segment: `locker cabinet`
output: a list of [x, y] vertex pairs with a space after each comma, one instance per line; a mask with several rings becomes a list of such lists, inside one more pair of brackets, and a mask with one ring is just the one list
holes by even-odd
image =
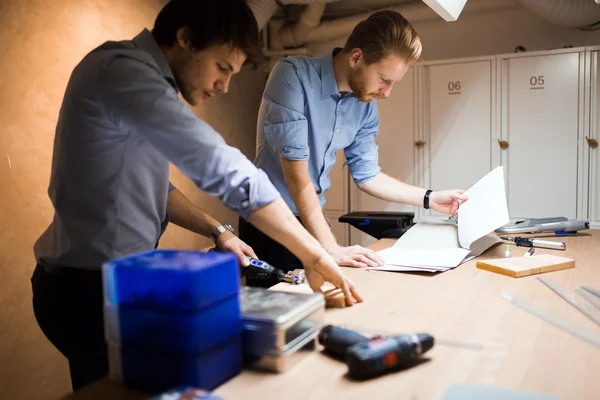
[[[435, 61], [415, 64], [393, 91], [389, 99], [379, 101], [381, 127], [378, 139], [381, 166], [384, 172], [408, 183], [434, 189], [468, 188], [498, 165], [504, 165], [508, 206], [511, 219], [561, 216], [590, 220], [595, 227], [600, 227], [600, 90], [599, 46], [510, 54], [454, 60]], [[420, 207], [405, 206], [381, 201], [360, 192], [353, 184], [348, 184], [347, 174], [345, 184], [351, 188], [349, 211], [414, 211], [417, 219], [431, 214]], [[374, 240], [352, 228], [349, 243], [366, 245]]]
[[581, 141], [583, 149], [584, 167], [589, 165], [589, 168], [584, 168], [585, 180], [584, 178], [585, 197], [590, 222], [598, 229], [600, 226], [600, 148], [597, 146], [600, 141], [600, 68], [599, 60], [600, 54], [600, 47], [586, 52], [586, 67], [590, 70], [589, 78], [586, 85], [587, 90], [586, 95], [587, 103], [585, 109], [586, 112], [584, 120], [587, 124], [583, 141]]

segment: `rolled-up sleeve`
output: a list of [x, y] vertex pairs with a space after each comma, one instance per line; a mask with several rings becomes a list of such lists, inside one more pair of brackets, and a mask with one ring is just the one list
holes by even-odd
[[265, 139], [275, 154], [290, 160], [307, 160], [310, 156], [308, 141], [308, 126], [304, 111], [304, 92], [298, 76], [297, 68], [288, 60], [282, 59], [273, 69], [267, 82], [264, 94], [263, 112], [265, 113], [263, 130]]
[[371, 102], [367, 110], [367, 115], [364, 122], [352, 143], [344, 149], [346, 160], [345, 165], [349, 166], [351, 176], [356, 184], [361, 184], [366, 182], [375, 177], [381, 170], [378, 161], [378, 146], [375, 139], [379, 131], [379, 119], [378, 110], [376, 102]]
[[263, 171], [256, 168], [238, 149], [228, 146], [220, 135], [206, 123], [198, 119], [188, 107], [178, 98], [176, 90], [168, 84], [161, 72], [155, 65], [138, 59], [126, 57], [117, 57], [106, 63], [98, 75], [105, 111], [114, 123], [119, 125], [131, 135], [143, 137], [193, 181], [202, 190], [211, 195], [215, 195], [227, 206], [247, 220], [252, 212], [276, 200], [280, 195]]

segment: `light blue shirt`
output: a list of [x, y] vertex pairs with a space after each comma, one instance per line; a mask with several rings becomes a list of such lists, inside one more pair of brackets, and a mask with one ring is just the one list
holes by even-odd
[[53, 221], [33, 247], [37, 261], [51, 266], [56, 265], [98, 269], [106, 260], [153, 249], [162, 232], [161, 225], [166, 219], [167, 199], [169, 188], [169, 161], [173, 163], [203, 191], [219, 197], [224, 204], [247, 219], [251, 212], [275, 200], [280, 196], [264, 172], [259, 170], [238, 150], [227, 145], [221, 136], [192, 112], [178, 97], [178, 88], [163, 53], [147, 29], [131, 41], [107, 42], [89, 53], [74, 70], [68, 83], [57, 124], [49, 190], [49, 195], [55, 211]]
[[284, 178], [280, 157], [291, 160], [308, 160], [308, 170], [322, 208], [325, 204], [325, 192], [331, 185], [330, 172], [336, 161], [336, 151], [343, 149], [352, 177], [357, 184], [367, 182], [379, 173], [378, 150], [375, 140], [379, 127], [379, 116], [376, 102], [362, 103], [350, 93], [340, 94], [334, 74], [332, 57], [340, 50], [336, 49], [322, 57], [314, 58], [295, 56], [280, 60], [270, 74], [263, 96], [258, 118], [257, 131], [257, 154], [254, 164], [265, 171], [288, 205], [297, 216], [298, 212]]

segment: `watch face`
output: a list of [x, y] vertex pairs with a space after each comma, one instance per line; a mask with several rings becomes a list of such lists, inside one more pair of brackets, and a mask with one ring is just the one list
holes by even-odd
[[223, 233], [227, 231], [234, 232], [233, 227], [232, 229], [231, 225], [225, 224], [221, 224], [223, 225], [218, 226], [215, 230], [211, 236], [213, 236], [216, 240], [216, 237]]

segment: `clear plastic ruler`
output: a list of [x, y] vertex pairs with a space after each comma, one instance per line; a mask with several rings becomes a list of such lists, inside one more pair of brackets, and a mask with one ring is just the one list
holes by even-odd
[[600, 311], [600, 298], [596, 297], [590, 293], [590, 292], [583, 289], [583, 288], [580, 288], [576, 289], [576, 293], [577, 293], [586, 300], [593, 306], [598, 310]]
[[559, 284], [553, 280], [547, 277], [537, 277], [537, 279], [543, 283], [549, 288], [578, 310], [595, 323], [600, 326], [600, 314], [597, 310], [593, 309], [586, 303], [564, 288]]
[[586, 330], [575, 325], [561, 317], [546, 310], [527, 300], [511, 294], [502, 294], [500, 297], [518, 307], [532, 314], [558, 328], [600, 349], [600, 336]]
[[[436, 335], [435, 340], [435, 345], [459, 348], [476, 351], [480, 351], [484, 348], [481, 344], [463, 342], [463, 341], [450, 340], [438, 339]], [[392, 333], [385, 330], [379, 330], [377, 329], [360, 327], [352, 325], [345, 324], [341, 324], [340, 327], [358, 332], [365, 335], [376, 335], [391, 336], [398, 335], [398, 333]]]
[[596, 296], [596, 297], [600, 299], [600, 291], [592, 287], [586, 286], [582, 286], [583, 289], [592, 294]]

